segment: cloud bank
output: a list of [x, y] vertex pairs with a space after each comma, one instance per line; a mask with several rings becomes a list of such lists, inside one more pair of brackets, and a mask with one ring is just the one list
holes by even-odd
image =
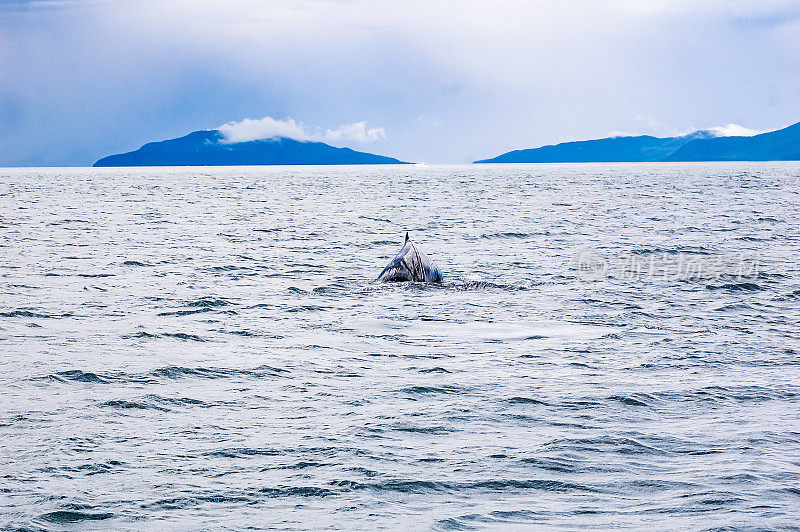
[[747, 128], [737, 124], [730, 123], [730, 124], [708, 128], [708, 130], [714, 132], [719, 136], [723, 137], [736, 136], [740, 136], [744, 137], [757, 135], [763, 132]]
[[[710, 127], [698, 131], [702, 131], [709, 132], [718, 137], [745, 137], [754, 136], [769, 131], [767, 130], [759, 130], [751, 129], [734, 123], [730, 123], [726, 125]], [[639, 136], [647, 133], [638, 132], [638, 133], [627, 131], [611, 131], [607, 136], [613, 138]], [[668, 136], [683, 136], [692, 134], [697, 132], [697, 129], [693, 128], [678, 132], [667, 132], [662, 134]], [[662, 131], [666, 128], [661, 124], [651, 124], [649, 129], [654, 130], [659, 129]]]
[[302, 124], [298, 124], [294, 119], [279, 120], [271, 117], [265, 117], [260, 119], [253, 119], [247, 118], [238, 122], [234, 121], [224, 124], [217, 129], [223, 134], [223, 143], [234, 143], [268, 139], [278, 137], [288, 138], [300, 141], [312, 141], [339, 144], [350, 142], [367, 143], [387, 138], [384, 128], [367, 128], [365, 121], [341, 125], [333, 129], [327, 129], [323, 132], [320, 128], [310, 133]]

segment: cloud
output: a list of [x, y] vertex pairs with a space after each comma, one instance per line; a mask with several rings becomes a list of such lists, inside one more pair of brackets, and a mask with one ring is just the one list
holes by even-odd
[[762, 131], [753, 130], [736, 124], [731, 123], [723, 126], [717, 126], [708, 128], [708, 131], [715, 132], [717, 136], [725, 137], [734, 136], [739, 136], [743, 137], [752, 136], [762, 133]]
[[253, 119], [247, 118], [239, 122], [229, 122], [219, 127], [219, 130], [222, 134], [226, 143], [234, 143], [278, 137], [284, 137], [297, 140], [306, 141], [311, 138], [301, 125], [297, 124], [293, 119], [283, 120], [277, 120], [270, 117], [265, 117], [261, 119]]
[[[695, 127], [691, 127], [680, 130], [676, 129], [658, 121], [651, 116], [641, 115], [637, 115], [633, 121], [639, 124], [643, 124], [648, 132], [657, 136], [674, 136], [676, 137], [689, 135], [701, 131], [709, 132], [715, 136], [722, 137], [745, 137], [757, 135], [766, 132], [766, 130], [758, 130], [752, 129], [733, 123], [717, 126], [704, 128], [699, 130]], [[645, 133], [632, 133], [625, 131], [615, 131], [607, 135], [611, 137], [634, 136], [643, 134]]]
[[[766, 132], [765, 130], [756, 130], [732, 123], [726, 125], [710, 127], [702, 130], [711, 133], [715, 136], [720, 137], [747, 137], [757, 135]], [[664, 135], [677, 137], [689, 135], [697, 132], [697, 128], [691, 128], [681, 131], [677, 131], [666, 132], [667, 126], [659, 123], [650, 117], [638, 116], [634, 119], [638, 122], [646, 122], [649, 129], [661, 131]], [[641, 132], [637, 133], [626, 131], [612, 131], [606, 136], [611, 137], [622, 137], [637, 136], [645, 134]]]
[[325, 142], [337, 142], [341, 140], [352, 140], [363, 143], [367, 143], [386, 138], [386, 136], [384, 128], [371, 128], [367, 129], [366, 122], [361, 122], [342, 125], [333, 130], [327, 129], [324, 136]]
[[282, 137], [302, 141], [313, 141], [339, 144], [351, 141], [362, 143], [367, 143], [386, 138], [385, 128], [367, 128], [365, 121], [341, 125], [333, 129], [326, 129], [323, 133], [319, 128], [313, 132], [307, 131], [303, 125], [299, 124], [292, 119], [280, 120], [269, 117], [258, 119], [247, 118], [239, 122], [229, 122], [219, 127], [224, 143], [234, 143]]

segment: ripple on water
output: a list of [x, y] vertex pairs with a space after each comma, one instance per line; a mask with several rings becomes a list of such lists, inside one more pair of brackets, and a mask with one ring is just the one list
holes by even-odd
[[132, 401], [119, 399], [104, 402], [99, 405], [101, 407], [107, 407], [122, 410], [155, 410], [168, 413], [169, 409], [158, 405], [142, 401]]
[[99, 373], [75, 369], [60, 371], [49, 375], [31, 377], [32, 380], [47, 380], [65, 383], [72, 382], [94, 384], [145, 384], [157, 382], [157, 380], [173, 380], [187, 378], [212, 379], [225, 379], [237, 377], [246, 377], [256, 379], [279, 377], [287, 376], [292, 372], [288, 369], [263, 364], [252, 368], [216, 368], [168, 366], [141, 373], [111, 372]]
[[62, 382], [70, 381], [105, 384], [115, 379], [111, 376], [101, 376], [92, 372], [87, 372], [80, 370], [65, 370], [45, 377]]
[[0, 317], [13, 318], [19, 317], [28, 318], [39, 318], [54, 319], [65, 318], [75, 316], [71, 313], [47, 313], [37, 312], [25, 309], [4, 312], [0, 312]]
[[707, 285], [708, 290], [715, 290], [742, 291], [759, 291], [765, 289], [759, 285], [755, 283], [749, 282], [741, 282], [737, 283], [727, 283], [719, 285]]
[[39, 516], [39, 519], [44, 522], [59, 525], [66, 525], [77, 524], [83, 522], [104, 520], [113, 518], [115, 514], [104, 512], [100, 512], [94, 513], [82, 511], [68, 510], [59, 510], [46, 513]]

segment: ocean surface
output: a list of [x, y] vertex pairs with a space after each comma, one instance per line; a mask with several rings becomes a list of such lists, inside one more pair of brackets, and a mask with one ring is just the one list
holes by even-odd
[[[209, 529], [598, 529], [799, 529], [800, 500], [800, 164], [793, 163], [638, 164], [307, 167], [0, 169], [0, 526], [9, 529], [188, 530]], [[402, 245], [405, 232], [440, 266], [445, 278], [441, 285], [375, 283], [375, 277]]]

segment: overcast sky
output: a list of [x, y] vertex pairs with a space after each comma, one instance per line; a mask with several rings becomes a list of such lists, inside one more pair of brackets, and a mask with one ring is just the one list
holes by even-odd
[[493, 1], [227, 0], [106, 0], [25, 1], [0, 0], [0, 165], [89, 165], [104, 155], [135, 149], [146, 142], [181, 136], [195, 130], [225, 127], [239, 135], [258, 135], [258, 127], [293, 128], [308, 140], [321, 140], [409, 160], [433, 163], [466, 162], [514, 149], [622, 133], [668, 135], [732, 123], [763, 132], [800, 121], [800, 2], [775, 0], [629, 0]]

